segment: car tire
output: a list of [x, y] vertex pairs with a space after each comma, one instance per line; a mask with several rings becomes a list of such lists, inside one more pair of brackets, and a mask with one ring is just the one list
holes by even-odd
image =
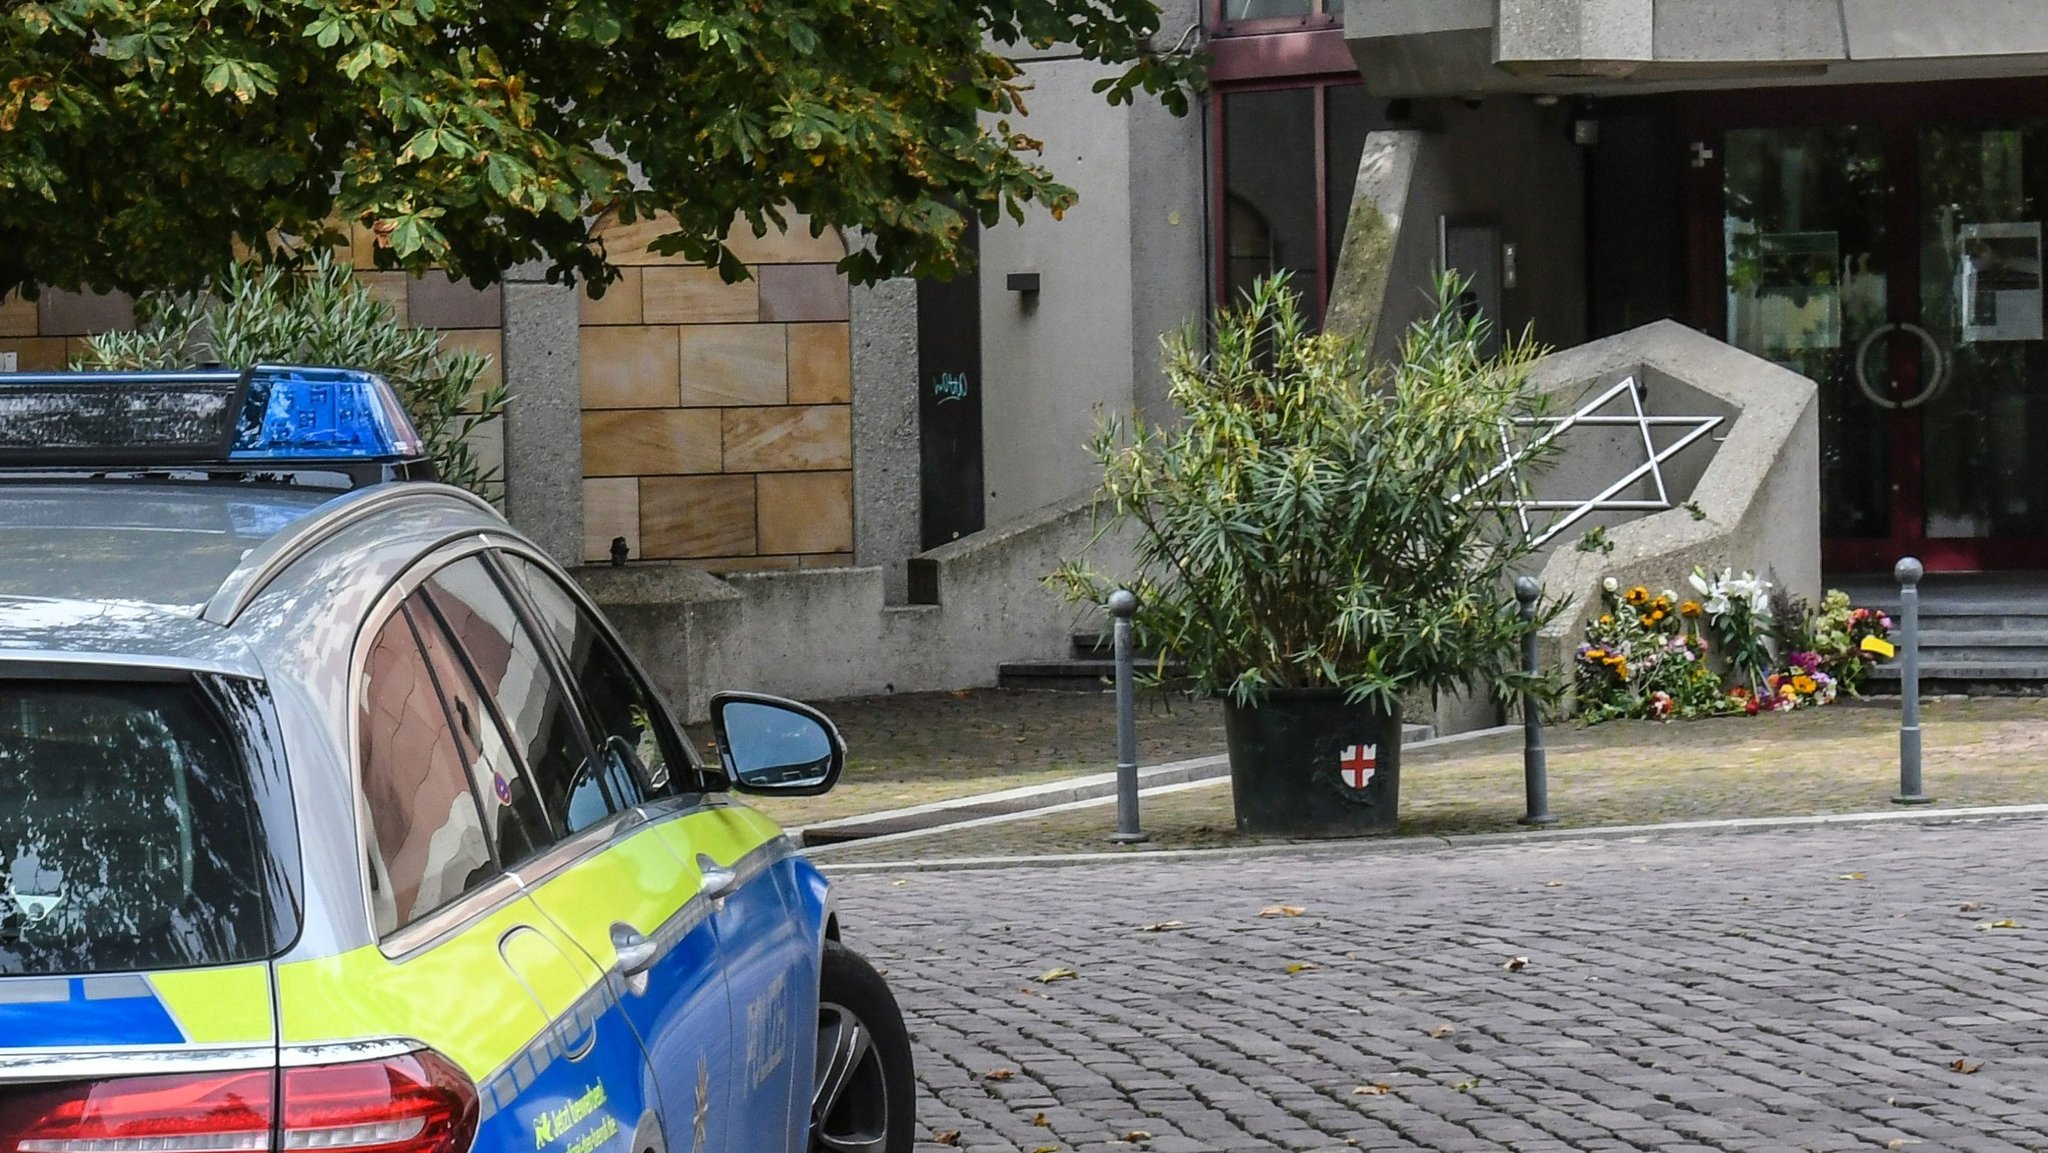
[[826, 941], [823, 952], [817, 1048], [809, 1148], [812, 1153], [911, 1153], [914, 1141], [915, 1085], [909, 1037], [898, 1005], [880, 974], [856, 953], [835, 941]]

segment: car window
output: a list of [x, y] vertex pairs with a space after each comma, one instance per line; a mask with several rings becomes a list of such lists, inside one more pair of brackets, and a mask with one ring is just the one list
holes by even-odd
[[503, 863], [517, 863], [553, 843], [550, 827], [533, 782], [527, 777], [490, 704], [423, 594], [415, 594], [409, 606], [412, 622], [448, 713], [448, 718], [469, 767], [473, 793], [482, 811], [485, 830]]
[[577, 832], [645, 800], [642, 791], [630, 775], [591, 762], [571, 699], [556, 676], [540, 642], [522, 622], [509, 599], [480, 559], [472, 556], [441, 569], [422, 586], [428, 600], [463, 653], [479, 685], [490, 697], [553, 828], [565, 834]]
[[388, 618], [368, 650], [359, 718], [363, 795], [370, 828], [371, 902], [380, 935], [400, 928], [487, 881], [497, 873], [473, 790], [466, 752], [458, 740], [407, 613], [400, 611]]
[[194, 684], [79, 681], [0, 681], [0, 975], [105, 972], [227, 964], [261, 959], [274, 946], [265, 896], [265, 864], [248, 769], [208, 698]]
[[695, 788], [694, 774], [662, 706], [601, 627], [554, 575], [521, 556], [501, 554], [500, 559], [529, 595], [539, 622], [554, 638], [588, 711], [593, 740], [599, 747], [601, 757], [618, 772], [637, 772], [655, 794], [665, 794]]

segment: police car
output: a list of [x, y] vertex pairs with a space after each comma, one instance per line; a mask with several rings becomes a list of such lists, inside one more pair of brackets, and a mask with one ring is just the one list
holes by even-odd
[[0, 376], [0, 1153], [663, 1153], [909, 1150], [914, 1102], [908, 1041], [896, 1004], [876, 971], [842, 945], [828, 886], [772, 823], [731, 795], [823, 793], [839, 775], [845, 750], [829, 721], [799, 703], [740, 693], [715, 699], [716, 764], [700, 763], [643, 673], [575, 583], [481, 499], [432, 481], [419, 438], [384, 380], [336, 368], [258, 367], [253, 370]]

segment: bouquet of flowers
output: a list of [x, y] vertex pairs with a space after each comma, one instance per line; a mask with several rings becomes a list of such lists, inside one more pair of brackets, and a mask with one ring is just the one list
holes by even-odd
[[[1873, 663], [1890, 655], [1891, 618], [1879, 610], [1853, 607], [1846, 593], [1829, 591], [1817, 612], [1793, 597], [1774, 608], [1771, 583], [1748, 572], [1695, 570], [1689, 581], [1699, 597], [1682, 600], [1671, 590], [1656, 593], [1641, 585], [1624, 589], [1611, 577], [1602, 584], [1605, 611], [1588, 628], [1573, 664], [1580, 715], [1588, 724], [1615, 718], [1663, 719], [1789, 711], [1832, 703], [1843, 690], [1854, 694]], [[1732, 684], [1727, 684], [1709, 659], [1709, 651], [1726, 657]]]
[[1768, 644], [1772, 620], [1771, 583], [1745, 571], [1737, 578], [1729, 568], [1716, 577], [1703, 567], [1695, 569], [1688, 581], [1700, 593], [1702, 612], [1721, 644], [1721, 651], [1737, 674], [1759, 695], [1763, 694], [1765, 678], [1773, 663]]
[[1823, 669], [1823, 658], [1816, 652], [1796, 652], [1787, 657], [1787, 666], [1766, 678], [1765, 685], [1768, 702], [1765, 706], [1775, 711], [1790, 711], [1797, 708], [1824, 705], [1832, 702], [1838, 693], [1838, 680]]
[[1575, 663], [1575, 679], [1580, 710], [1589, 723], [1623, 717], [1662, 719], [1713, 715], [1735, 711], [1721, 689], [1720, 679], [1707, 662], [1708, 642], [1697, 630], [1702, 611], [1697, 602], [1680, 602], [1675, 592], [1654, 593], [1643, 585], [1624, 590], [1611, 578], [1602, 585], [1606, 610], [1588, 629], [1587, 640], [1578, 647]]
[[1831, 589], [1809, 619], [1808, 628], [1812, 650], [1818, 655], [1821, 669], [1833, 677], [1842, 690], [1856, 697], [1871, 667], [1878, 661], [1890, 655], [1893, 623], [1888, 614], [1876, 609], [1853, 607], [1847, 593]]

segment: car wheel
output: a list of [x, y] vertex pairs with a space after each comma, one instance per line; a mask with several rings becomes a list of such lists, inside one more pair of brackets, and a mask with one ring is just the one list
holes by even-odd
[[913, 1143], [915, 1088], [908, 1034], [899, 1009], [883, 978], [858, 954], [830, 940], [824, 945], [810, 1144], [811, 1153], [910, 1153]]

